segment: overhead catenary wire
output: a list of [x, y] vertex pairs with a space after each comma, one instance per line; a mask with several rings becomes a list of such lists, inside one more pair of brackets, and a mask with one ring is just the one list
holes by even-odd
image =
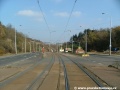
[[43, 12], [39, 2], [39, 0], [37, 0], [38, 5], [41, 12], [44, 20], [46, 24], [50, 34], [50, 32], [51, 32], [48, 24]]
[[66, 31], [71, 17], [76, 3], [78, 1], [76, 0], [75, 1], [73, 5], [72, 9], [67, 22], [65, 27], [65, 31]]
[[62, 37], [67, 30], [68, 25], [72, 15], [74, 8], [76, 4], [77, 0], [75, 0], [75, 2], [74, 3], [71, 11], [68, 19], [65, 27], [65, 31], [61, 34], [59, 38], [61, 38], [61, 35]]
[[[41, 12], [44, 20], [46, 24], [50, 34], [51, 31], [48, 24], [43, 12], [39, 2], [39, 0], [37, 0], [38, 5]], [[75, 1], [74, 3], [71, 11], [68, 19], [65, 27], [65, 31], [66, 31], [71, 17], [76, 3], [78, 1], [76, 0]], [[64, 33], [63, 31], [62, 36]], [[60, 36], [61, 38], [61, 35]]]

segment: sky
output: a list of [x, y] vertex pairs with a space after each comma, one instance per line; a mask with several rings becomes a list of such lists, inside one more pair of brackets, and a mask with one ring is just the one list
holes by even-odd
[[[60, 43], [68, 41], [72, 35], [77, 34], [84, 31], [84, 29], [88, 29], [86, 28], [92, 29], [109, 28], [110, 26], [110, 18], [112, 22], [112, 27], [119, 26], [120, 24], [120, 5], [119, 0], [4, 0], [0, 0], [0, 20], [4, 26], [5, 25], [11, 24], [18, 32], [22, 32], [23, 33], [31, 38], [35, 39], [40, 40], [47, 43], [47, 42], [56, 43], [60, 42]], [[106, 14], [101, 14], [104, 13]], [[39, 5], [38, 2], [39, 1]], [[39, 6], [40, 4], [40, 8]]]

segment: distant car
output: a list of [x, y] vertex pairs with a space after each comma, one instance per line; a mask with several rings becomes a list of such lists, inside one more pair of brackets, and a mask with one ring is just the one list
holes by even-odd
[[64, 51], [67, 52], [69, 51]]
[[[120, 52], [119, 48], [111, 48], [111, 52], [114, 53]], [[108, 48], [105, 52], [104, 50], [104, 53], [109, 53], [109, 49]]]
[[111, 51], [118, 51], [120, 49], [118, 48], [114, 47], [116, 48], [112, 48]]

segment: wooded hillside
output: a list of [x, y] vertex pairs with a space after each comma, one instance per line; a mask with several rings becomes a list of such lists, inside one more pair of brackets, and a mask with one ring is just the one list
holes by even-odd
[[[11, 25], [10, 24], [6, 26], [2, 25], [1, 21], [0, 23], [0, 55], [8, 53], [15, 53], [15, 28], [11, 27], [13, 26]], [[24, 54], [25, 48], [24, 49], [25, 43], [25, 35], [24, 34], [20, 32], [16, 32], [16, 36], [17, 36], [16, 40], [17, 46], [17, 51], [18, 53], [22, 53], [23, 52]], [[27, 49], [26, 47], [26, 52], [30, 52], [30, 43], [33, 43], [30, 41], [38, 42], [39, 43], [43, 43], [42, 42], [38, 40], [34, 40], [28, 37], [26, 37], [26, 45]], [[33, 51], [33, 44], [31, 44], [31, 51]], [[36, 49], [36, 43], [34, 43], [35, 45], [34, 46], [35, 51]], [[41, 47], [43, 46], [40, 44], [40, 48]], [[39, 49], [38, 46], [37, 44], [37, 49]]]

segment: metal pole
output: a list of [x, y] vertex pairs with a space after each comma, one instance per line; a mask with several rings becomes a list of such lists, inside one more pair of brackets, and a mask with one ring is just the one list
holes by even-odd
[[50, 40], [49, 47], [49, 51], [50, 53], [51, 41], [51, 31], [50, 34]]
[[72, 38], [72, 54], [73, 52], [73, 36]]
[[86, 31], [86, 39], [85, 50], [86, 55], [87, 53], [87, 29]]
[[59, 49], [58, 51], [59, 47], [59, 43], [57, 43], [57, 52], [59, 52]]
[[67, 50], [67, 41], [66, 43], [66, 52]]
[[111, 15], [110, 17], [110, 40], [109, 51], [109, 55], [111, 55], [111, 46], [112, 48], [111, 41], [111, 34], [112, 28], [111, 29], [112, 25]]
[[31, 51], [31, 42], [29, 42], [30, 48], [30, 53]]
[[17, 49], [16, 38], [16, 29], [15, 31], [15, 52], [17, 55]]
[[[72, 38], [72, 54], [73, 52], [73, 36]], [[67, 30], [70, 31], [71, 33], [71, 30]]]
[[31, 51], [31, 41], [30, 43], [30, 53]]
[[39, 45], [39, 53], [40, 51], [40, 43]]
[[23, 42], [22, 45], [22, 54], [23, 52], [23, 48], [24, 50], [23, 46]]
[[37, 42], [36, 44], [36, 53], [37, 51]]
[[[112, 48], [111, 39], [111, 34], [112, 28], [112, 24], [111, 15], [110, 17], [110, 35], [109, 48], [109, 55], [111, 55], [111, 46]], [[101, 13], [104, 14], [106, 13]]]
[[26, 34], [25, 36], [25, 54], [26, 52]]
[[34, 41], [33, 42], [33, 52], [35, 52], [35, 48]]

